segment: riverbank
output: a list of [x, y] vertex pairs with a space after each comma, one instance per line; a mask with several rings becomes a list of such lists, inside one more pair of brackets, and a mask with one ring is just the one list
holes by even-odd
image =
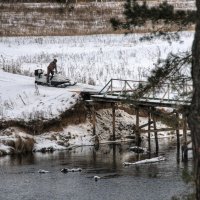
[[[80, 91], [83, 90], [86, 85], [81, 84], [68, 88], [55, 88], [43, 86], [39, 86], [35, 87], [34, 78], [10, 73], [1, 71], [0, 75], [1, 89], [1, 94], [0, 109], [1, 113], [0, 148], [1, 155], [19, 153], [23, 153], [31, 151], [51, 151], [69, 149], [74, 146], [87, 145], [94, 145], [97, 139], [92, 133], [91, 117], [89, 111], [85, 106], [83, 101], [81, 100]], [[106, 111], [99, 115], [99, 119], [105, 124], [96, 131], [102, 136], [97, 140], [109, 140], [112, 131], [110, 129], [111, 119], [108, 120], [110, 114], [109, 111]], [[128, 114], [124, 112], [124, 118], [120, 117], [122, 119], [122, 123], [126, 130], [120, 139], [123, 139], [128, 134], [132, 134], [132, 126], [130, 120], [127, 123]], [[91, 89], [92, 86], [87, 85], [87, 88]], [[103, 120], [107, 118], [107, 122]], [[130, 129], [128, 131], [127, 125]]]
[[[67, 88], [55, 88], [43, 86], [37, 86], [37, 93], [34, 83], [34, 78], [10, 73], [1, 71], [0, 76], [1, 88], [1, 116], [0, 145], [0, 155], [24, 153], [32, 151], [35, 152], [39, 151], [44, 152], [52, 152], [56, 150], [64, 150], [74, 148], [78, 146], [97, 145], [101, 143], [107, 143], [112, 141], [112, 112], [108, 104], [103, 107], [96, 110], [96, 136], [93, 135], [93, 129], [91, 112], [82, 99], [81, 100], [80, 91], [87, 87], [87, 89], [97, 88], [99, 87], [80, 84]], [[130, 109], [121, 107], [116, 108], [116, 142], [124, 142], [130, 140], [134, 140], [134, 124], [136, 120], [134, 115], [130, 111]], [[140, 123], [143, 124], [147, 123], [147, 118], [144, 116], [140, 118]], [[160, 133], [159, 137], [173, 137], [173, 135]], [[163, 123], [158, 123], [157, 127], [163, 127]]]

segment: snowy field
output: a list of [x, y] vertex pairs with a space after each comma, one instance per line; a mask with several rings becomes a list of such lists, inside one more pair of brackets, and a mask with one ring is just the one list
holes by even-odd
[[80, 36], [54, 37], [4, 37], [0, 38], [0, 66], [6, 69], [15, 69], [15, 71], [21, 71], [21, 73], [29, 74], [33, 75], [34, 69], [41, 68], [46, 71], [47, 65], [55, 58], [57, 58], [59, 71], [63, 72], [71, 79], [78, 82], [99, 85], [103, 85], [108, 82], [111, 78], [115, 78], [140, 80], [144, 80], [159, 58], [165, 58], [169, 52], [183, 52], [191, 49], [191, 45], [193, 40], [193, 32], [183, 32], [181, 35], [181, 41], [172, 42], [171, 44], [163, 40], [155, 39], [151, 41], [146, 41], [140, 42], [139, 39], [142, 36], [138, 34], [122, 35], [102, 35]]

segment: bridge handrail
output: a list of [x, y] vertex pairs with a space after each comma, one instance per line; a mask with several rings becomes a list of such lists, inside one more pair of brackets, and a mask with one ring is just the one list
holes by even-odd
[[[133, 92], [137, 90], [139, 88], [133, 88], [130, 83], [130, 82], [133, 83], [142, 84], [146, 84], [149, 82], [145, 81], [139, 81], [123, 79], [119, 79], [113, 78], [115, 79], [110, 79], [107, 83], [100, 91], [98, 94], [100, 95], [103, 94], [106, 96], [108, 94], [112, 95], [118, 93], [119, 93], [118, 96], [121, 96], [122, 93]], [[172, 86], [177, 89], [175, 90], [179, 95], [183, 92], [187, 92], [192, 91], [192, 84], [188, 84], [188, 81], [184, 79], [183, 82], [183, 84], [178, 84], [162, 83], [163, 87], [162, 88], [164, 92], [164, 94], [160, 99], [161, 101], [165, 99], [166, 95], [168, 96], [167, 99], [169, 99], [171, 86]], [[114, 85], [114, 81], [124, 82], [124, 85], [119, 90], [115, 90], [113, 86]], [[156, 88], [153, 88], [153, 97], [155, 97]], [[183, 88], [181, 89], [183, 90], [179, 91], [179, 87]], [[107, 89], [104, 93], [103, 91], [107, 88]], [[147, 96], [146, 98], [148, 98]]]

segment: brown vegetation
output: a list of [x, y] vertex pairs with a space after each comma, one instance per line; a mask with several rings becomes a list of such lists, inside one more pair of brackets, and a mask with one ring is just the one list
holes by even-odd
[[[9, 154], [13, 154], [24, 153], [32, 152], [34, 145], [35, 141], [32, 136], [29, 136], [25, 134], [22, 130], [15, 128], [9, 128], [4, 130], [3, 130], [0, 132], [1, 136], [8, 136], [8, 138], [6, 137], [1, 139], [1, 143], [9, 148]], [[0, 156], [8, 154], [8, 152], [5, 151], [7, 150], [2, 150], [1, 148], [0, 152]], [[22, 133], [22, 135], [19, 134]]]
[[[96, 1], [80, 0], [81, 1], [71, 0], [65, 2], [67, 3], [58, 3], [59, 1], [53, 1], [44, 0], [40, 1], [36, 0], [23, 0], [19, 1], [12, 0], [8, 1], [3, 1], [0, 5], [0, 36], [49, 36], [47, 35], [56, 36], [77, 35], [98, 34], [102, 34], [113, 33], [113, 30], [111, 26], [110, 19], [114, 17], [123, 20], [124, 16], [123, 15], [124, 8], [123, 6], [125, 1], [108, 1], [104, 2], [100, 1]], [[194, 6], [192, 2], [187, 4], [187, 2], [179, 2], [179, 9], [187, 9], [190, 5], [192, 10]], [[151, 26], [141, 27], [137, 27], [134, 32], [149, 32], [152, 24], [148, 24]], [[118, 30], [114, 33], [124, 33], [124, 30]], [[151, 4], [157, 4], [157, 1], [150, 1]], [[177, 29], [177, 27], [170, 27], [172, 31]], [[192, 29], [195, 27], [190, 27], [188, 28]]]
[[76, 4], [72, 3], [68, 4], [48, 3], [49, 4], [41, 3], [39, 5], [18, 3], [13, 4], [5, 3], [0, 4], [0, 36], [24, 36], [33, 35], [37, 36], [42, 35], [61, 35], [59, 36], [70, 35], [92, 34], [99, 33], [109, 33], [113, 32], [109, 20], [113, 17], [122, 15], [123, 3], [115, 3], [112, 2], [108, 3], [82, 3]]

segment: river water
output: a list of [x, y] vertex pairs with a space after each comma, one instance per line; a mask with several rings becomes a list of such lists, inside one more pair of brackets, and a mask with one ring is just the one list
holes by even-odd
[[[177, 161], [176, 154], [176, 145], [173, 140], [165, 139], [160, 142], [160, 154], [166, 156], [166, 161], [158, 163], [124, 167], [122, 163], [125, 161], [133, 161], [138, 159], [138, 155], [129, 151], [129, 147], [134, 144], [110, 145], [101, 145], [98, 149], [93, 147], [80, 147], [70, 151], [65, 151], [50, 153], [37, 153], [20, 156], [8, 156], [0, 158], [0, 200], [157, 200], [184, 199], [183, 196], [193, 192], [191, 180], [192, 164], [191, 158], [186, 164]], [[81, 172], [70, 172], [63, 174], [60, 170], [63, 168], [75, 168], [77, 167], [83, 168]], [[39, 168], [50, 172], [43, 174], [38, 173]], [[93, 177], [96, 176], [102, 177], [96, 182]], [[146, 156], [142, 155], [141, 158]]]

